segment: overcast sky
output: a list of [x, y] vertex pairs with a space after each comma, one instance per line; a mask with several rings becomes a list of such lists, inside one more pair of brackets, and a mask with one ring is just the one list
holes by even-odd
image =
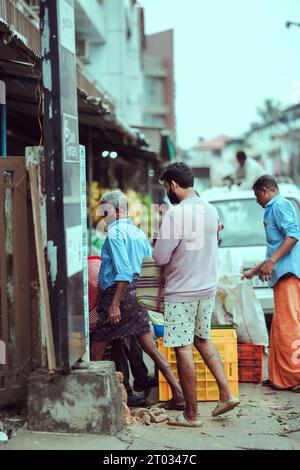
[[265, 98], [274, 98], [286, 106], [295, 102], [295, 92], [292, 88], [296, 83], [300, 84], [300, 28], [286, 28], [284, 23], [288, 20], [300, 22], [300, 0], [139, 0], [145, 8], [146, 34], [173, 28], [175, 32], [175, 58], [176, 104], [178, 143], [186, 148], [196, 143], [198, 137], [211, 138], [224, 133], [232, 136], [236, 136], [246, 131], [250, 123], [257, 120], [256, 111]]

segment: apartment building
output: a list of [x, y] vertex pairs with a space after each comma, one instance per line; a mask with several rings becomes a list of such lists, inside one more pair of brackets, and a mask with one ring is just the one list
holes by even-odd
[[247, 132], [245, 139], [248, 149], [249, 155], [258, 159], [264, 165], [266, 172], [278, 176], [290, 176], [298, 185], [300, 182], [300, 103], [284, 108], [281, 112], [276, 120], [261, 125], [257, 125]]
[[147, 36], [146, 40], [145, 61], [145, 99], [144, 120], [146, 125], [158, 127], [169, 130], [174, 141], [176, 140], [175, 117], [175, 105], [174, 70], [174, 45], [173, 30], [169, 30]]

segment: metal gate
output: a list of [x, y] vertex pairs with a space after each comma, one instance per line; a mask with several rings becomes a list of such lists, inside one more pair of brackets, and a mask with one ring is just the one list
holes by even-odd
[[9, 404], [26, 398], [27, 378], [31, 370], [30, 310], [29, 305], [29, 280], [28, 267], [29, 263], [28, 248], [28, 222], [27, 181], [25, 165], [25, 159], [21, 157], [0, 158], [0, 341], [0, 405]]

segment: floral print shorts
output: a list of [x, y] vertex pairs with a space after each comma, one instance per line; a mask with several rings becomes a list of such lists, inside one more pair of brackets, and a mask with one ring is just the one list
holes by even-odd
[[164, 319], [164, 346], [169, 347], [178, 347], [194, 344], [194, 336], [197, 336], [202, 339], [210, 339], [211, 321], [215, 299], [214, 297], [188, 302], [165, 302]]

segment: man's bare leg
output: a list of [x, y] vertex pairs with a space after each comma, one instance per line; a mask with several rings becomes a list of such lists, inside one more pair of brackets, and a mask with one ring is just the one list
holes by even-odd
[[181, 389], [177, 381], [175, 376], [172, 371], [171, 367], [164, 356], [158, 349], [153, 339], [153, 334], [150, 332], [137, 338], [143, 350], [146, 354], [150, 356], [166, 379], [172, 391], [173, 395], [174, 402], [178, 405], [184, 405], [184, 397]]
[[218, 385], [220, 397], [220, 401], [225, 401], [229, 400], [234, 397], [234, 396], [229, 388], [224, 369], [218, 352], [214, 345], [210, 339], [206, 340], [200, 338], [196, 336], [194, 338], [194, 344], [197, 349], [202, 357], [205, 363], [215, 378]]
[[93, 341], [91, 344], [90, 351], [91, 361], [102, 361], [106, 350], [110, 343], [111, 342], [105, 342]]
[[196, 421], [198, 416], [197, 409], [196, 377], [195, 366], [192, 353], [192, 346], [184, 346], [180, 347], [174, 348], [176, 353], [178, 373], [180, 379], [180, 383], [182, 388], [186, 406], [184, 414], [185, 418], [190, 421]]

